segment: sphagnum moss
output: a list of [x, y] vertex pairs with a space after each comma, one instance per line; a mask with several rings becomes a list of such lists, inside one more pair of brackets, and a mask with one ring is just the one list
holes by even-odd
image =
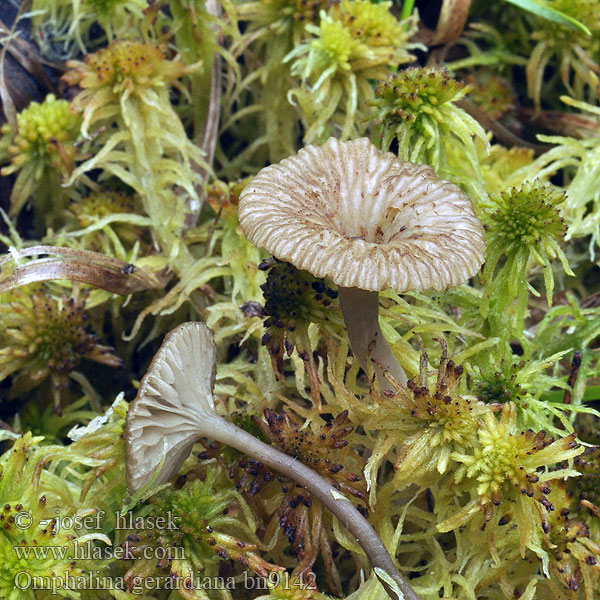
[[290, 52], [284, 60], [291, 61], [291, 74], [300, 78], [303, 85], [288, 92], [290, 99], [299, 105], [306, 131], [304, 138], [306, 144], [324, 141], [332, 132], [332, 124], [339, 124], [342, 140], [362, 134], [366, 126], [365, 102], [374, 95], [370, 81], [384, 77], [389, 70], [414, 59], [409, 51], [416, 46], [407, 42], [413, 23], [400, 23], [390, 11], [391, 3], [385, 2], [375, 4], [365, 0], [350, 1], [343, 0], [320, 15], [320, 26], [308, 24], [306, 30], [314, 36]]
[[224, 474], [214, 470], [209, 470], [204, 481], [197, 479], [188, 483], [182, 489], [162, 491], [153, 498], [148, 516], [170, 515], [175, 526], [159, 530], [132, 530], [122, 545], [137, 559], [126, 575], [127, 580], [150, 578], [158, 572], [164, 572], [175, 580], [174, 585], [185, 591], [189, 598], [198, 598], [196, 589], [202, 590], [202, 578], [217, 577], [220, 562], [232, 560], [264, 577], [271, 571], [281, 571], [281, 567], [269, 563], [256, 554], [259, 548], [253, 531], [255, 524], [244, 501], [228, 482], [223, 483]]
[[585, 24], [589, 31], [589, 35], [565, 26], [558, 26], [542, 22], [536, 23], [541, 27], [531, 32], [531, 38], [536, 44], [532, 51], [526, 68], [527, 84], [527, 91], [537, 107], [541, 107], [546, 68], [557, 66], [557, 74], [568, 93], [576, 95], [583, 100], [595, 98], [597, 83], [597, 76], [600, 72], [600, 65], [598, 59], [600, 24], [600, 7], [592, 0], [553, 0], [552, 7]]
[[80, 135], [81, 119], [70, 107], [69, 102], [49, 94], [42, 103], [33, 102], [17, 116], [17, 130], [12, 132], [9, 124], [4, 124], [0, 130], [0, 164], [10, 162], [0, 170], [2, 176], [16, 174], [16, 179], [12, 189], [10, 215], [18, 215], [31, 196], [34, 200], [35, 210], [50, 213], [54, 211], [58, 214], [67, 205], [68, 191], [61, 188], [61, 184], [68, 179], [75, 166], [78, 150], [75, 144]]
[[83, 358], [114, 367], [122, 366], [122, 360], [113, 353], [113, 348], [101, 344], [98, 336], [90, 331], [86, 323], [88, 317], [85, 311], [85, 294], [55, 298], [41, 287], [26, 294], [21, 289], [11, 292], [0, 307], [0, 339], [3, 347], [0, 351], [0, 381], [12, 376], [11, 396], [16, 397], [38, 386], [48, 379], [55, 407], [59, 410], [62, 396], [68, 388], [69, 376]]
[[79, 85], [82, 89], [73, 102], [72, 108], [82, 114], [82, 133], [87, 137], [94, 131], [101, 132], [95, 141], [102, 144], [96, 155], [79, 166], [72, 174], [72, 182], [92, 168], [100, 168], [116, 176], [141, 195], [144, 210], [152, 220], [154, 235], [171, 262], [175, 261], [181, 270], [188, 265], [191, 257], [181, 239], [186, 213], [186, 197], [193, 209], [198, 209], [200, 201], [195, 187], [200, 180], [192, 165], [202, 163], [200, 150], [188, 139], [182, 124], [169, 100], [169, 86], [179, 86], [178, 79], [195, 70], [199, 65], [188, 66], [178, 60], [168, 60], [161, 49], [153, 44], [121, 40], [88, 56], [85, 61], [71, 61], [63, 79], [71, 85]]
[[488, 142], [485, 132], [477, 121], [455, 104], [470, 91], [468, 86], [452, 77], [448, 71], [439, 68], [411, 67], [391, 74], [379, 80], [375, 89], [375, 97], [368, 102], [372, 108], [371, 117], [376, 125], [373, 138], [377, 146], [385, 152], [396, 142], [398, 156], [404, 160], [431, 165], [440, 177], [447, 177], [466, 187], [476, 204], [484, 204], [486, 197], [481, 185], [482, 175], [474, 143], [480, 144], [487, 150]]
[[312, 322], [318, 324], [326, 331], [333, 332], [341, 330], [342, 326], [337, 299], [338, 291], [321, 279], [316, 278], [304, 271], [300, 271], [290, 264], [273, 259], [270, 265], [266, 260], [263, 266], [270, 269], [266, 282], [261, 285], [265, 301], [264, 310], [266, 331], [262, 338], [261, 343], [266, 346], [272, 358], [273, 369], [277, 377], [283, 378], [283, 354], [291, 355], [295, 348], [299, 356], [305, 363], [311, 386], [312, 396], [316, 406], [321, 406], [318, 376], [309, 335], [309, 327]]
[[[0, 145], [2, 201], [12, 214], [1, 213], [0, 240], [9, 250], [0, 270], [0, 285], [36, 284], [39, 277], [108, 264], [84, 305], [70, 282], [49, 282], [47, 299], [29, 288], [7, 292], [0, 310], [1, 438], [5, 446], [0, 461], [0, 597], [47, 600], [50, 591], [15, 586], [14, 572], [54, 577], [99, 571], [116, 585], [103, 591], [63, 585], [57, 595], [80, 600], [150, 598], [324, 600], [331, 596], [383, 600], [396, 584], [385, 577], [399, 567], [420, 600], [596, 600], [600, 570], [596, 447], [581, 454], [575, 435], [597, 443], [598, 351], [600, 312], [596, 259], [600, 219], [597, 75], [600, 62], [597, 2], [586, 0], [518, 4], [473, 1], [464, 35], [454, 43], [436, 47], [422, 44], [437, 15], [420, 10], [405, 21], [414, 3], [306, 0], [83, 0], [77, 2], [34, 0], [28, 16], [51, 81], [66, 71], [63, 82], [44, 99], [44, 78], [28, 49], [25, 70], [38, 75], [39, 103], [15, 96], [16, 113], [7, 97], [15, 88], [8, 62], [23, 58], [24, 41], [6, 33], [1, 107], [12, 127], [4, 125]], [[381, 215], [379, 232], [368, 227], [376, 190], [346, 185], [355, 210], [336, 243], [308, 244], [309, 255], [326, 255], [334, 246], [388, 243], [393, 235], [410, 233], [412, 248], [438, 257], [416, 275], [419, 291], [370, 295], [370, 332], [387, 339], [405, 370], [407, 383], [370, 336], [358, 347], [339, 327], [334, 284], [275, 263], [268, 274], [258, 266], [270, 257], [243, 237], [244, 203], [259, 169], [295, 157], [305, 142], [331, 136], [334, 144], [365, 148], [361, 134], [402, 159], [418, 162], [417, 177], [432, 172], [465, 190], [486, 227], [487, 261], [481, 276], [474, 262], [450, 291], [429, 277], [444, 264], [450, 273], [464, 263], [447, 249], [437, 255], [421, 227], [432, 206], [408, 219], [401, 200]], [[213, 419], [239, 424], [229, 450], [194, 433], [182, 441], [168, 419], [182, 420], [176, 409], [155, 422], [140, 439], [160, 466], [164, 438], [193, 451], [183, 464], [174, 462], [160, 486], [127, 492], [125, 423], [138, 409], [127, 410], [150, 357], [164, 334], [184, 321], [206, 320], [217, 340]], [[104, 556], [93, 562], [66, 563], [57, 555], [21, 560], [16, 551], [72, 549], [75, 542], [52, 518], [106, 512], [98, 527], [81, 531]], [[282, 178], [277, 189], [339, 195], [332, 173], [349, 166], [340, 152], [327, 168], [320, 159]], [[258, 438], [287, 465], [320, 478], [331, 494], [322, 496], [247, 454]], [[368, 526], [370, 542], [389, 551], [393, 564], [373, 569], [344, 524], [350, 512]], [[116, 529], [119, 509], [129, 518], [181, 513], [181, 530]], [[363, 270], [368, 281], [414, 277], [381, 261]], [[313, 212], [301, 209], [292, 218], [315, 216], [329, 224], [341, 215], [320, 198]], [[12, 519], [24, 511], [51, 524], [17, 531]], [[118, 355], [125, 365], [111, 381], [93, 370], [94, 360], [116, 365]], [[175, 581], [199, 574], [211, 574], [210, 583], [170, 590]], [[70, 384], [60, 392], [63, 414], [54, 414], [53, 377]], [[345, 493], [351, 500], [335, 519], [323, 506], [343, 503]], [[303, 234], [283, 237], [293, 252], [303, 245]], [[72, 252], [84, 249], [91, 264], [74, 263]], [[350, 258], [343, 265], [343, 278], [360, 271]], [[457, 242], [456, 222], [447, 215], [444, 225]], [[117, 552], [136, 551], [138, 560], [118, 560]], [[145, 290], [120, 299], [107, 291]], [[376, 171], [363, 154], [356, 168]], [[165, 552], [183, 549], [186, 556], [169, 560]], [[52, 67], [74, 58], [60, 73]], [[391, 172], [380, 185], [397, 183]], [[272, 231], [290, 226], [287, 216]], [[49, 437], [32, 438], [29, 427]], [[65, 433], [79, 419], [85, 426]]]
[[12, 447], [0, 457], [0, 524], [0, 595], [5, 598], [15, 599], [20, 598], [34, 599], [41, 596], [31, 588], [34, 580], [48, 595], [53, 588], [59, 597], [83, 599], [85, 586], [82, 582], [89, 570], [100, 568], [98, 561], [82, 556], [80, 544], [93, 546], [96, 540], [102, 540], [103, 544], [111, 541], [100, 532], [88, 532], [82, 528], [62, 527], [69, 517], [93, 515], [96, 510], [80, 507], [65, 480], [56, 474], [44, 469], [44, 465], [54, 459], [78, 462], [85, 458], [60, 446], [40, 446], [42, 439], [27, 433], [16, 438]]
[[495, 315], [508, 314], [512, 303], [516, 301], [514, 313], [504, 322], [510, 336], [522, 329], [531, 285], [523, 285], [527, 278], [527, 271], [532, 263], [537, 263], [542, 270], [548, 306], [552, 304], [554, 285], [554, 274], [551, 260], [558, 260], [567, 275], [574, 275], [560, 244], [566, 233], [565, 223], [560, 213], [560, 205], [565, 202], [564, 192], [542, 185], [534, 181], [525, 183], [518, 188], [512, 188], [490, 198], [490, 204], [482, 216], [486, 231], [487, 250], [483, 278], [488, 283], [483, 308], [485, 316], [493, 305]]

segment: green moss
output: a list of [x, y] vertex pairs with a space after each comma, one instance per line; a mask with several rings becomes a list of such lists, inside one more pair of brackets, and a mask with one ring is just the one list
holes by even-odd
[[554, 276], [551, 260], [558, 259], [567, 275], [574, 275], [560, 244], [566, 233], [566, 228], [558, 207], [566, 201], [564, 193], [549, 186], [543, 186], [536, 182], [527, 182], [520, 187], [508, 190], [490, 198], [490, 204], [482, 216], [486, 231], [487, 250], [483, 278], [487, 282], [486, 301], [482, 307], [484, 315], [491, 313], [497, 318], [508, 313], [514, 300], [517, 306], [504, 324], [510, 334], [520, 331], [525, 317], [526, 305], [531, 286], [526, 284], [527, 274], [530, 263], [535, 261], [542, 269], [547, 301], [551, 306], [554, 287]]
[[[595, 600], [600, 583], [600, 533], [597, 447], [582, 452], [581, 442], [598, 443], [600, 304], [597, 247], [600, 236], [600, 164], [598, 84], [600, 57], [600, 9], [594, 0], [544, 0], [544, 7], [561, 11], [589, 29], [546, 19], [508, 3], [472, 2], [465, 29], [451, 25], [459, 39], [439, 42], [428, 6], [363, 0], [157, 0], [32, 0], [32, 39], [57, 90], [17, 112], [5, 95], [15, 92], [6, 60], [0, 157], [2, 198], [10, 213], [0, 212], [0, 294], [0, 442], [0, 597], [48, 600], [48, 591], [15, 588], [14, 574], [44, 575], [98, 571], [121, 585], [111, 592], [63, 588], [57, 596], [81, 599], [215, 600], [219, 598], [325, 600], [325, 593], [362, 600], [382, 600], [387, 596], [353, 537], [305, 489], [244, 454], [203, 437], [170, 482], [130, 499], [126, 479], [127, 408], [161, 339], [182, 321], [206, 321], [218, 345], [214, 397], [217, 413], [320, 474], [360, 508], [422, 600], [455, 599]], [[468, 193], [485, 228], [487, 251], [482, 273], [445, 291], [380, 291], [380, 328], [410, 378], [407, 386], [393, 385], [383, 394], [362, 370], [349, 349], [333, 284], [271, 258], [246, 240], [237, 220], [240, 194], [258, 170], [329, 138], [367, 137], [403, 161], [426, 164]], [[107, 277], [153, 282], [153, 287], [124, 296], [70, 281], [100, 265]], [[105, 512], [98, 527], [59, 531], [55, 516], [96, 515]], [[102, 559], [68, 561], [78, 536], [107, 551]], [[48, 524], [17, 531], [14, 519], [23, 510]], [[67, 555], [21, 558], [17, 551], [35, 548], [66, 549]], [[196, 576], [233, 580], [233, 590], [207, 589]], [[118, 529], [117, 511], [127, 510], [140, 526]], [[81, 248], [99, 253], [89, 264], [69, 257]], [[177, 528], [151, 527], [147, 519], [170, 516]], [[9, 51], [14, 62], [24, 46], [16, 38]], [[458, 17], [457, 6], [438, 20]], [[14, 106], [23, 106], [25, 87]]]

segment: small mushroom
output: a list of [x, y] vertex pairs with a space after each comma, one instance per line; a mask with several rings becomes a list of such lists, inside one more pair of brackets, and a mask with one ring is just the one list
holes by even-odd
[[[142, 488], [152, 481], [157, 485], [168, 480], [176, 474], [198, 440], [203, 436], [207, 436], [225, 422], [215, 411], [212, 393], [214, 385], [216, 369], [216, 349], [210, 331], [202, 323], [185, 323], [167, 334], [142, 380], [136, 397], [129, 408], [126, 420], [126, 471], [128, 488], [132, 493]], [[160, 473], [155, 473], [162, 461]]]
[[438, 178], [431, 167], [401, 161], [391, 153], [382, 153], [366, 138], [343, 142], [331, 137], [323, 146], [307, 146], [293, 156], [261, 170], [241, 193], [239, 205], [239, 222], [246, 236], [254, 245], [267, 249], [277, 258], [320, 277], [327, 277], [339, 286], [341, 307], [353, 352], [362, 368], [366, 371], [368, 356], [373, 360], [382, 392], [391, 388], [383, 373], [387, 372], [398, 382], [405, 385], [407, 377], [381, 332], [378, 321], [378, 292], [387, 288], [400, 292], [432, 289], [440, 291], [463, 283], [477, 272], [483, 262], [485, 250], [483, 228], [467, 195], [455, 184]]
[[152, 361], [127, 414], [125, 439], [127, 486], [132, 495], [150, 483], [161, 484], [176, 475], [195, 443], [202, 437], [207, 437], [232, 447], [290, 478], [305, 488], [334, 514], [362, 546], [376, 573], [393, 600], [420, 600], [417, 595], [396, 569], [383, 543], [373, 528], [348, 499], [322, 477], [299, 461], [266, 444], [217, 414], [212, 397], [216, 367], [216, 351], [211, 331], [203, 323], [189, 322], [179, 326], [169, 333]]

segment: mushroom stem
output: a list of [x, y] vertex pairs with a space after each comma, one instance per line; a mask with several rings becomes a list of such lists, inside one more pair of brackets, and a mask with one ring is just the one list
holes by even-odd
[[382, 392], [395, 390], [384, 375], [384, 370], [401, 385], [407, 385], [407, 376], [394, 355], [379, 326], [378, 315], [379, 307], [378, 292], [359, 289], [339, 287], [339, 294], [340, 305], [348, 334], [351, 349], [363, 370], [368, 373], [368, 359], [375, 361], [374, 368]]
[[361, 514], [354, 505], [321, 476], [294, 458], [266, 444], [227, 420], [219, 418], [211, 420], [210, 432], [206, 432], [210, 437], [260, 461], [267, 466], [292, 479], [304, 487], [336, 516], [343, 525], [347, 528], [364, 550], [372, 566], [384, 570], [397, 585], [401, 595], [396, 592], [378, 576], [389, 596], [394, 600], [420, 600], [418, 596], [398, 571], [382, 541], [372, 526]]

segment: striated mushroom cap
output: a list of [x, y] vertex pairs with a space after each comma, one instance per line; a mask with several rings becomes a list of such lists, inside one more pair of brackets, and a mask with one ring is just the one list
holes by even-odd
[[154, 483], [159, 484], [165, 482], [177, 473], [196, 442], [210, 426], [210, 421], [217, 417], [212, 396], [216, 370], [216, 350], [211, 331], [205, 324], [198, 322], [188, 322], [179, 326], [167, 334], [141, 382], [138, 392], [127, 413], [125, 433], [126, 453], [126, 473], [128, 489], [132, 494], [150, 482], [164, 457], [164, 461]]
[[319, 277], [327, 277], [340, 286], [375, 291], [391, 288], [398, 292], [433, 289], [441, 291], [450, 286], [460, 285], [477, 273], [484, 259], [485, 249], [483, 226], [476, 216], [470, 198], [455, 184], [438, 178], [431, 167], [401, 161], [391, 153], [381, 153], [366, 137], [348, 142], [330, 138], [323, 146], [306, 146], [295, 155], [261, 170], [241, 193], [239, 205], [239, 220], [246, 237], [256, 246], [265, 248], [275, 256]]

